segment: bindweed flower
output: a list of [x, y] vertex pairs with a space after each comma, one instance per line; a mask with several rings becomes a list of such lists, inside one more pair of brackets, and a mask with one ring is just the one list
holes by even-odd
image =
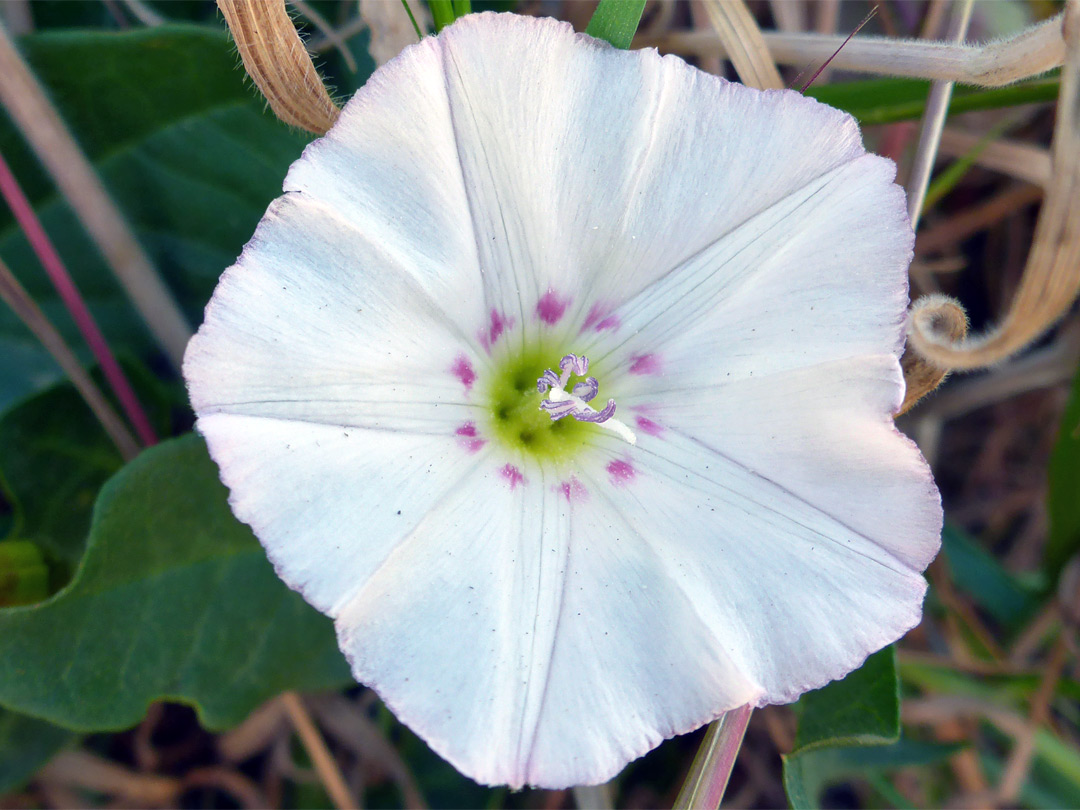
[[376, 72], [329, 132], [298, 159], [238, 262], [224, 274], [184, 362], [192, 403], [237, 515], [254, 529], [283, 580], [331, 618], [355, 675], [456, 768], [481, 782], [556, 787], [604, 781], [666, 737], [694, 729], [737, 705], [785, 702], [848, 672], [919, 622], [925, 584], [921, 574], [940, 544], [941, 506], [926, 463], [891, 421], [905, 391], [900, 369], [912, 234], [891, 162], [866, 153], [851, 117], [790, 91], [760, 92], [701, 73], [674, 57], [616, 50], [551, 20], [479, 13], [410, 48]]

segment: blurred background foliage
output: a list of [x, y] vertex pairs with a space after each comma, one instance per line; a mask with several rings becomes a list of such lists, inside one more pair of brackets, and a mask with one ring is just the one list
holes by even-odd
[[[162, 441], [127, 465], [49, 355], [9, 309], [0, 311], [0, 807], [137, 806], [316, 807], [331, 801], [276, 694], [300, 690], [354, 796], [368, 806], [560, 808], [591, 802], [621, 807], [670, 806], [703, 732], [667, 741], [599, 792], [482, 789], [454, 771], [392, 717], [371, 692], [352, 683], [326, 620], [278, 581], [249, 530], [234, 520], [192, 420], [182, 385], [80, 225], [6, 114], [0, 110], [0, 147], [129, 376]], [[1070, 386], [1080, 349], [1075, 313], [1025, 356], [990, 372], [956, 378], [900, 422], [932, 462], [946, 505], [945, 549], [932, 567], [925, 622], [897, 645], [871, 657], [859, 671], [789, 706], [756, 711], [732, 777], [728, 807], [1080, 806], [1080, 701], [1076, 633], [1080, 612], [1080, 386]], [[278, 122], [246, 78], [223, 21], [211, 0], [86, 0], [66, 2], [7, 1], [0, 9], [21, 50], [192, 323], [196, 323], [220, 273], [233, 262], [310, 137]], [[1058, 86], [1053, 74], [1001, 89], [958, 88], [949, 115], [947, 136], [916, 249], [916, 285], [948, 291], [967, 305], [977, 329], [996, 319], [1015, 289], [1032, 236], [1040, 191], [1022, 157], [1047, 153]], [[807, 92], [859, 118], [870, 148], [895, 158], [905, 177], [929, 83], [911, 79], [868, 79], [837, 71]], [[371, 35], [352, 0], [308, 0], [291, 8], [336, 99], [346, 100], [372, 72]], [[77, 330], [8, 208], [0, 205], [0, 256], [73, 346], [81, 346]], [[1060, 11], [1058, 2], [977, 2], [971, 37], [1002, 36]], [[699, 10], [684, 0], [649, 0], [639, 29], [654, 35], [707, 27]], [[915, 37], [934, 3], [885, 0], [866, 31]], [[810, 25], [825, 3], [784, 0], [749, 4], [763, 27]], [[548, 1], [473, 5], [567, 18], [584, 31], [596, 3]], [[868, 11], [866, 2], [839, 3], [836, 31], [849, 32]], [[704, 69], [732, 72], [715, 57], [690, 56]], [[335, 48], [325, 26], [339, 32], [345, 47]]]

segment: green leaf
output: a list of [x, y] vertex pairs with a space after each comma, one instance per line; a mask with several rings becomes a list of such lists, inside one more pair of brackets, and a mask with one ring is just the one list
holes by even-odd
[[[45, 551], [53, 568], [52, 591], [67, 583], [83, 553], [94, 501], [103, 483], [122, 467], [122, 458], [72, 384], [62, 382], [19, 403], [0, 415], [0, 486], [15, 510], [9, 537], [31, 540]], [[124, 369], [138, 398], [161, 435], [168, 433], [170, 401], [158, 383], [132, 364], [124, 362]], [[95, 371], [92, 376], [101, 384], [101, 375]]]
[[1041, 607], [1041, 589], [1020, 580], [1003, 568], [999, 561], [984, 549], [971, 537], [954, 525], [948, 523], [943, 530], [942, 547], [954, 585], [997, 621], [1011, 629], [1018, 629], [1028, 622]]
[[1044, 567], [1054, 581], [1071, 556], [1080, 552], [1080, 449], [1080, 372], [1074, 378], [1070, 398], [1062, 418], [1059, 434], [1049, 464], [1048, 510], [1049, 514], [1049, 534], [1044, 556]]
[[147, 450], [104, 485], [96, 503], [86, 554], [72, 584], [49, 600], [29, 607], [0, 609], [0, 705], [77, 730], [111, 730], [133, 726], [153, 700], [177, 700], [194, 705], [206, 727], [217, 730], [237, 723], [264, 700], [286, 689], [315, 690], [350, 683], [349, 671], [337, 647], [330, 620], [317, 613], [279, 581], [250, 530], [231, 516], [226, 492], [199, 436], [189, 435]]
[[[308, 138], [289, 129], [268, 112], [240, 70], [234, 48], [223, 30], [186, 25], [169, 25], [120, 33], [93, 31], [46, 32], [22, 38], [21, 47], [138, 237], [195, 324], [221, 271], [235, 260], [271, 199], [280, 194], [287, 167], [299, 155]], [[155, 348], [150, 336], [68, 207], [59, 199], [39, 165], [8, 120], [0, 117], [0, 150], [19, 175], [19, 179], [110, 343], [139, 355]], [[0, 409], [59, 378], [59, 371], [34, 339], [5, 307], [0, 307]], [[82, 345], [67, 314], [8, 210], [0, 205], [0, 255], [69, 340]]]
[[586, 34], [606, 41], [617, 48], [628, 49], [637, 30], [645, 5], [645, 0], [601, 0], [586, 29]]
[[849, 745], [881, 745], [897, 741], [900, 734], [900, 702], [895, 650], [891, 646], [870, 656], [862, 666], [841, 680], [805, 694], [799, 701], [800, 715], [794, 747], [795, 752], [828, 746]]
[[[929, 82], [911, 79], [889, 79], [865, 80], [813, 86], [806, 91], [806, 95], [850, 113], [864, 125], [889, 123], [921, 118], [929, 90]], [[1059, 83], [1056, 78], [1025, 82], [1003, 88], [983, 89], [958, 85], [954, 90], [949, 109], [950, 115], [981, 109], [994, 109], [1032, 103], [1053, 101], [1058, 97]]]
[[797, 810], [821, 807], [822, 794], [829, 786], [859, 778], [868, 778], [902, 768], [935, 764], [946, 759], [963, 746], [927, 743], [902, 739], [892, 744], [883, 746], [840, 747], [806, 750], [783, 757], [783, 779], [789, 802]]
[[34, 542], [23, 540], [7, 540], [0, 542], [0, 607], [30, 604], [44, 599], [48, 594], [48, 568], [40, 549]]
[[74, 740], [76, 736], [71, 732], [46, 722], [13, 712], [0, 709], [0, 795], [19, 789], [30, 777], [58, 752]]

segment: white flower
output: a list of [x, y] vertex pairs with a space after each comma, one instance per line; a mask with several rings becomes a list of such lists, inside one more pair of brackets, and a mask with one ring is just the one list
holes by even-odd
[[[479, 782], [556, 787], [604, 781], [666, 737], [691, 730], [738, 705], [785, 702], [844, 674], [918, 623], [925, 586], [921, 573], [939, 547], [940, 505], [927, 465], [891, 422], [904, 392], [900, 364], [912, 236], [891, 162], [865, 153], [852, 118], [791, 91], [760, 92], [701, 73], [674, 57], [616, 50], [552, 21], [484, 13], [467, 17], [380, 68], [346, 108], [336, 126], [297, 161], [241, 258], [223, 276], [184, 364], [193, 405], [238, 517], [252, 526], [283, 579], [333, 620], [354, 672], [441, 755]], [[613, 398], [620, 427], [585, 420]]]

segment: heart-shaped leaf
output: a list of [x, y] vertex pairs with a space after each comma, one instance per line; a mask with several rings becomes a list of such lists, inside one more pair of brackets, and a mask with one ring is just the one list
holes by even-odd
[[49, 600], [31, 606], [0, 609], [0, 705], [78, 730], [120, 729], [138, 722], [150, 702], [167, 698], [194, 705], [205, 725], [213, 730], [236, 724], [265, 699], [287, 689], [314, 690], [339, 686], [351, 680], [330, 623], [280, 582], [250, 530], [232, 516], [214, 465], [200, 437], [191, 435], [148, 449], [106, 483], [97, 500], [85, 556], [71, 584]]

